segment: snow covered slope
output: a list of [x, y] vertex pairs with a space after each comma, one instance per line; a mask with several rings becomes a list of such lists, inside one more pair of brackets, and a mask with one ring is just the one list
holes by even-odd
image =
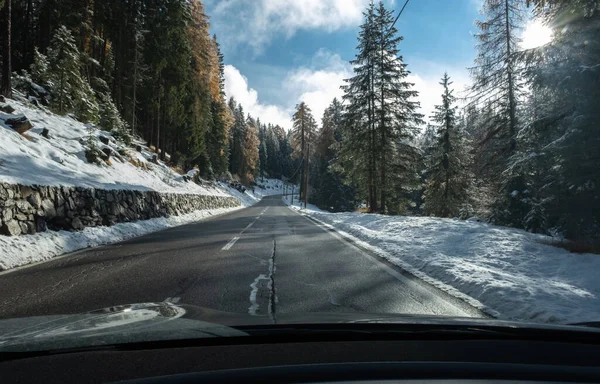
[[[85, 125], [67, 116], [58, 116], [42, 109], [27, 106], [23, 103], [13, 100], [6, 100], [16, 110], [11, 115], [0, 113], [0, 182], [28, 185], [54, 185], [77, 186], [105, 189], [121, 189], [152, 190], [160, 192], [201, 194], [208, 195], [225, 195], [223, 191], [209, 184], [201, 186], [192, 182], [185, 182], [182, 177], [160, 162], [156, 164], [149, 161], [153, 155], [147, 148], [142, 146], [142, 153], [111, 140], [108, 145], [114, 152], [126, 150], [128, 154], [124, 156], [115, 156], [111, 158], [112, 166], [104, 165], [100, 166], [88, 163], [85, 158], [84, 143], [91, 131]], [[3, 123], [10, 116], [23, 113], [33, 124], [33, 128], [22, 136]], [[93, 135], [112, 138], [110, 133], [93, 129]], [[44, 138], [41, 133], [44, 128], [50, 129], [50, 139]], [[134, 159], [137, 165], [131, 164], [130, 157]], [[98, 141], [97, 145], [101, 148], [105, 145]]]
[[503, 319], [522, 320], [538, 322], [567, 323], [600, 320], [600, 280], [597, 275], [600, 268], [600, 256], [588, 254], [574, 254], [562, 249], [539, 243], [545, 237], [516, 229], [501, 227], [479, 222], [425, 217], [398, 217], [357, 213], [327, 213], [311, 205], [302, 212], [327, 224], [360, 242], [384, 258], [448, 292], [464, 299], [486, 311]]

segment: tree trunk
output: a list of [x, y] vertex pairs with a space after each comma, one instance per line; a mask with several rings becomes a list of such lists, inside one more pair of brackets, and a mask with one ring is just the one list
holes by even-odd
[[509, 110], [509, 120], [510, 152], [509, 157], [513, 154], [516, 149], [516, 103], [515, 99], [512, 56], [511, 43], [510, 15], [509, 0], [505, 0], [505, 13], [506, 35], [507, 50], [508, 74]]
[[66, 76], [64, 68], [62, 68], [60, 72], [59, 91], [59, 113], [64, 115], [65, 111], [64, 101], [65, 87], [65, 76]]
[[124, 26], [120, 23], [119, 23], [116, 48], [118, 47], [115, 53], [115, 66], [116, 70], [113, 82], [113, 91], [114, 101], [117, 106], [122, 107], [123, 105], [123, 81], [124, 77], [123, 72], [124, 68], [127, 62], [126, 56], [127, 57], [128, 52], [125, 52], [126, 48], [123, 42], [123, 32]]
[[135, 42], [134, 63], [133, 89], [133, 94], [132, 117], [131, 125], [132, 129], [132, 134], [135, 135], [136, 133], [136, 113], [137, 97], [138, 63], [139, 48], [138, 43], [138, 34], [136, 30]]
[[166, 157], [166, 151], [168, 147], [167, 138], [167, 129], [163, 129], [161, 133], [162, 137], [161, 138], [162, 148], [161, 146], [160, 159], [163, 161], [165, 161]]
[[33, 7], [32, 0], [28, 0], [27, 3], [25, 18], [25, 31], [30, 31], [25, 35], [24, 41], [26, 46], [24, 50], [25, 54], [25, 58], [20, 60], [20, 68], [18, 69], [23, 69], [31, 63], [33, 62], [34, 51], [34, 47], [33, 38], [34, 34], [33, 32], [35, 27], [33, 24]]
[[[381, 192], [380, 213], [385, 214], [386, 210], [386, 142], [385, 119], [385, 103], [384, 84], [382, 75], [380, 88], [381, 106], [381, 118], [380, 125], [381, 134], [380, 138], [381, 140], [380, 144], [381, 156], [380, 172], [381, 182], [380, 186]], [[384, 67], [384, 51], [383, 40], [382, 38], [380, 54], [380, 66], [383, 76]], [[381, 33], [384, 37], [385, 32], [382, 24]]]
[[[449, 182], [450, 178], [449, 164], [450, 158], [450, 121], [448, 120], [448, 116], [446, 116], [445, 132], [444, 137], [445, 140], [444, 145], [444, 152], [446, 156], [446, 160], [443, 165], [445, 172], [445, 182], [442, 216], [445, 217], [449, 216], [450, 212], [448, 205]], [[447, 105], [446, 107], [447, 109], [451, 106]]]
[[371, 172], [372, 194], [372, 200], [370, 204], [372, 208], [372, 212], [377, 212], [378, 208], [377, 197], [378, 193], [377, 188], [377, 155], [376, 144], [377, 140], [376, 119], [376, 114], [375, 107], [376, 103], [375, 88], [375, 84], [374, 80], [375, 76], [375, 70], [374, 66], [375, 58], [372, 58], [370, 64], [371, 68], [370, 85], [371, 113], [370, 121], [371, 131], [371, 141], [370, 145], [371, 155]]
[[4, 0], [4, 6], [1, 11], [3, 28], [2, 33], [3, 36], [2, 41], [2, 71], [0, 85], [0, 94], [1, 94], [7, 97], [12, 97], [11, 72], [11, 57], [12, 53], [11, 46], [11, 13], [12, 7], [11, 0]]
[[[305, 129], [304, 124], [305, 114], [303, 109], [301, 115], [301, 151], [302, 161], [304, 164], [306, 155], [305, 152]], [[304, 187], [305, 181], [305, 167], [306, 166], [302, 165], [301, 176], [299, 196], [299, 201], [301, 202], [303, 198], [305, 191]]]
[[375, 161], [375, 129], [374, 118], [375, 114], [374, 91], [374, 84], [373, 79], [374, 75], [373, 64], [373, 60], [369, 56], [369, 86], [368, 109], [368, 127], [369, 131], [368, 154], [368, 173], [369, 195], [368, 200], [369, 212], [372, 213], [377, 211], [377, 202], [375, 182], [375, 174], [376, 170]]
[[149, 120], [146, 122], [145, 137], [148, 143], [148, 147], [149, 146], [153, 145], [152, 140], [154, 136], [155, 118], [155, 108], [151, 108], [147, 115], [149, 115]]
[[158, 96], [157, 117], [156, 138], [155, 153], [157, 153], [158, 154], [160, 146], [160, 133], [161, 117], [160, 113], [161, 105], [161, 99], [160, 90]]

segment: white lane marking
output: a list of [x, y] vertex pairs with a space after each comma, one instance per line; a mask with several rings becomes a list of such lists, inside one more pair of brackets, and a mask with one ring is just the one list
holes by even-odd
[[235, 236], [229, 243], [228, 243], [221, 249], [224, 250], [228, 250], [238, 241], [240, 237]]
[[165, 299], [164, 302], [172, 303], [175, 304], [179, 302], [180, 301], [180, 297], [169, 297]]
[[261, 216], [254, 218], [254, 221], [247, 225], [239, 234], [239, 235], [235, 237], [228, 243], [222, 248], [222, 251], [226, 251], [230, 249], [241, 237], [245, 232], [247, 230], [253, 226], [260, 217]]
[[[368, 259], [381, 268], [387, 273], [404, 284], [412, 284], [416, 283], [393, 268], [381, 261], [376, 257], [366, 252], [352, 242], [355, 242], [377, 254], [381, 251], [367, 243], [351, 235], [337, 229], [331, 225], [309, 215], [298, 212], [288, 206], [291, 211], [303, 217], [310, 222], [340, 241], [354, 249], [364, 257]], [[423, 278], [421, 274], [417, 274], [413, 273], [417, 279], [420, 279], [449, 294], [464, 301], [469, 305], [484, 312], [489, 313], [489, 308], [485, 307], [477, 300], [455, 289], [449, 290], [445, 283], [440, 283], [444, 286], [441, 287], [427, 279]], [[439, 298], [466, 315], [471, 316], [465, 310], [444, 298]], [[498, 313], [492, 310], [491, 315], [498, 318]]]

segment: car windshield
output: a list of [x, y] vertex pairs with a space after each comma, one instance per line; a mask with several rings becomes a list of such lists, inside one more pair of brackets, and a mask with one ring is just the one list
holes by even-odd
[[584, 329], [600, 322], [600, 0], [356, 0], [352, 1], [240, 0], [0, 0], [0, 345], [46, 346], [57, 340], [111, 342], [239, 334], [225, 326], [357, 322], [426, 324], [507, 321], [529, 326], [574, 325]]

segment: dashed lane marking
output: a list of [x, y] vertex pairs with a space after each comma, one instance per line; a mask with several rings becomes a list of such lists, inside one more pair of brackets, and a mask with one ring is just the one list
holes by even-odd
[[238, 236], [236, 236], [228, 243], [222, 248], [223, 251], [227, 251], [228, 250], [238, 241], [240, 237]]

